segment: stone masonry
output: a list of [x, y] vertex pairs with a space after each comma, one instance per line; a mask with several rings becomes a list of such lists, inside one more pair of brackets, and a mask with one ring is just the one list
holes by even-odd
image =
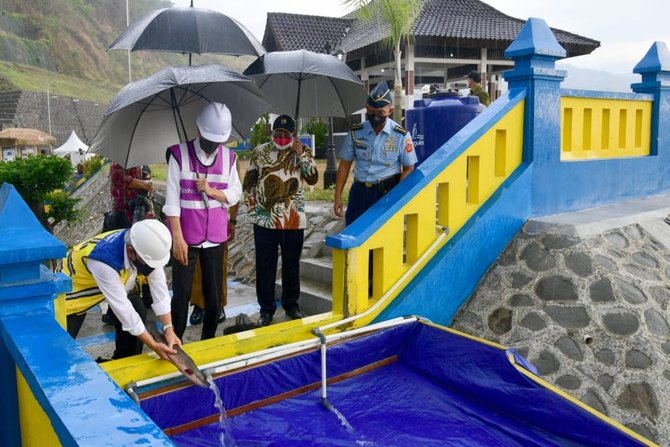
[[579, 238], [556, 234], [531, 235], [524, 229], [515, 238], [481, 282], [477, 291], [455, 317], [453, 328], [514, 348], [536, 366], [543, 378], [629, 428], [662, 445], [670, 445], [670, 327], [669, 323], [670, 287], [670, 250], [653, 238], [638, 225], [634, 224], [586, 238]]

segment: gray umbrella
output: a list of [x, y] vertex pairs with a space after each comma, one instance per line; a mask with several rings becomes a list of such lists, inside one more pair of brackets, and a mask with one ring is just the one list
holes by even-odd
[[272, 108], [251, 78], [231, 71], [220, 65], [199, 65], [195, 66], [176, 66], [168, 67], [147, 78], [130, 83], [123, 88], [106, 111], [101, 124], [88, 151], [99, 153], [127, 167], [159, 163], [165, 163], [165, 149], [171, 145], [197, 137], [196, 118], [204, 106], [210, 102], [219, 102], [225, 104], [231, 112], [233, 129], [231, 139], [242, 138], [261, 115]]
[[333, 56], [311, 52], [306, 50], [283, 52], [270, 52], [260, 57], [245, 70], [244, 74], [253, 78], [268, 100], [275, 105], [274, 112], [292, 114], [294, 118], [305, 117], [346, 117], [365, 106], [366, 93], [361, 82], [354, 72], [343, 62]]
[[176, 7], [154, 10], [133, 23], [110, 45], [109, 49], [122, 49], [134, 51], [143, 50], [202, 54], [211, 53], [234, 55], [248, 55], [259, 56], [265, 53], [265, 49], [251, 33], [241, 24], [234, 19], [216, 11], [192, 7]]

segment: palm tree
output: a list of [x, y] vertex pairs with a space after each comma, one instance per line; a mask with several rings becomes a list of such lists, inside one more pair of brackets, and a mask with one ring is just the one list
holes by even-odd
[[422, 9], [424, 1], [420, 0], [342, 0], [346, 8], [354, 7], [360, 20], [382, 19], [389, 28], [389, 36], [382, 42], [393, 49], [394, 53], [395, 70], [394, 79], [394, 120], [400, 122], [402, 115], [402, 84], [401, 61], [401, 42], [409, 43], [411, 38], [411, 31]]

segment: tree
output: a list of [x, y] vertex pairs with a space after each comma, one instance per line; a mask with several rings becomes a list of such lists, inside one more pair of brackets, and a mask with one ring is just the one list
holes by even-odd
[[269, 114], [266, 113], [261, 117], [258, 120], [253, 126], [251, 130], [251, 134], [249, 138], [249, 142], [252, 147], [255, 147], [261, 144], [266, 143], [270, 141], [270, 137]]
[[357, 9], [357, 15], [360, 20], [369, 21], [374, 19], [384, 21], [389, 28], [389, 36], [382, 42], [393, 49], [395, 66], [394, 85], [394, 120], [399, 123], [402, 118], [402, 98], [401, 43], [410, 44], [412, 29], [422, 9], [424, 1], [420, 0], [344, 0], [344, 4], [348, 7], [353, 7]]
[[43, 225], [51, 232], [52, 224], [48, 219], [50, 215], [44, 212], [45, 199], [50, 198], [52, 202], [57, 204], [52, 218], [76, 219], [77, 213], [72, 211], [77, 200], [51, 194], [65, 187], [72, 175], [73, 169], [69, 160], [55, 156], [33, 156], [26, 158], [19, 158], [10, 162], [0, 162], [0, 183], [9, 183], [13, 185]]
[[302, 127], [301, 132], [305, 134], [310, 134], [315, 136], [315, 148], [312, 149], [323, 148], [325, 144], [326, 138], [328, 134], [328, 126], [324, 120], [320, 118], [310, 118], [304, 126]]

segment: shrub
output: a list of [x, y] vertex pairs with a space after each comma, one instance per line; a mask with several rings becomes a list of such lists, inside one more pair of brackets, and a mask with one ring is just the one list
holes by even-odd
[[97, 155], [89, 159], [84, 162], [84, 177], [88, 178], [89, 177], [99, 170], [102, 165], [102, 159]]
[[44, 210], [44, 201], [51, 193], [64, 188], [70, 180], [73, 172], [73, 168], [69, 160], [55, 156], [39, 156], [20, 158], [10, 162], [0, 162], [0, 183], [9, 183], [13, 185], [45, 227], [50, 230], [50, 225]]

